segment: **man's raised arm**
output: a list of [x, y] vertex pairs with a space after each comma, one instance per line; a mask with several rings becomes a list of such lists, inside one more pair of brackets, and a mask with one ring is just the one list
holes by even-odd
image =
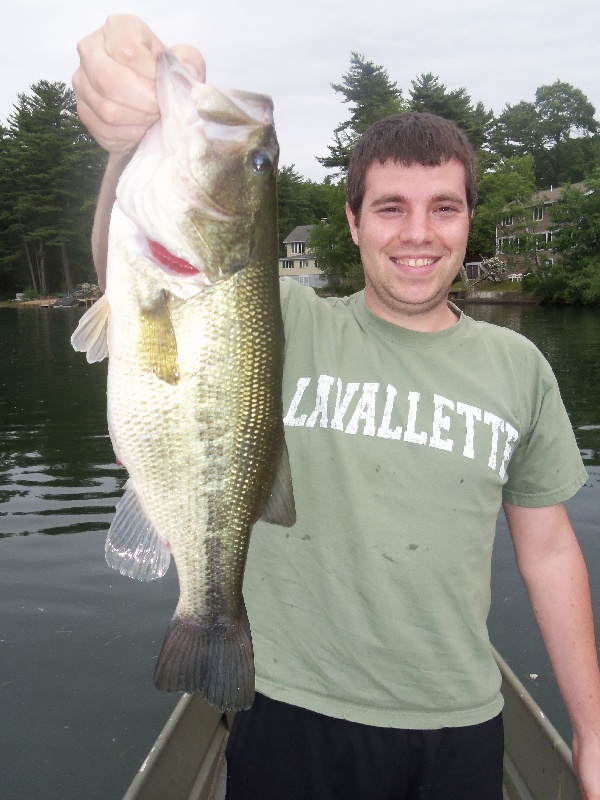
[[[79, 117], [92, 136], [110, 155], [98, 200], [92, 237], [92, 250], [100, 288], [105, 289], [108, 228], [118, 180], [132, 153], [148, 128], [158, 120], [159, 112], [156, 94], [156, 64], [159, 54], [166, 48], [146, 24], [139, 18], [127, 15], [115, 15], [108, 18], [103, 27], [81, 40], [78, 45], [80, 64], [73, 77], [73, 87], [75, 92]], [[203, 56], [191, 45], [176, 45], [171, 49], [201, 81], [205, 79], [205, 66]]]

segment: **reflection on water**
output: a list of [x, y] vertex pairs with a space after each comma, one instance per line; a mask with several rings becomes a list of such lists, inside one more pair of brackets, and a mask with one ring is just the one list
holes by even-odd
[[0, 376], [0, 537], [36, 533], [54, 534], [106, 529], [123, 482], [123, 471], [116, 466], [106, 427], [106, 364], [95, 365], [93, 369], [67, 343], [81, 313], [80, 309], [11, 309], [0, 311], [0, 344], [2, 348], [3, 367]]
[[80, 309], [0, 309], [0, 572], [0, 706], [2, 710], [0, 796], [9, 800], [116, 800], [121, 797], [176, 702], [178, 696], [157, 692], [151, 683], [154, 663], [177, 598], [176, 571], [151, 585], [137, 584], [109, 570], [104, 559], [104, 538], [125, 478], [124, 471], [116, 466], [106, 426], [106, 364], [89, 365], [68, 344], [81, 313]]
[[[151, 584], [139, 584], [110, 571], [103, 560], [103, 541], [126, 476], [116, 465], [106, 425], [106, 363], [90, 365], [69, 347], [69, 338], [82, 312], [78, 309], [18, 309], [0, 310], [0, 583], [4, 595], [0, 609], [0, 705], [3, 715], [0, 737], [3, 761], [0, 779], [0, 797], [54, 800], [119, 800], [178, 697], [155, 691], [152, 685], [153, 666], [178, 595], [175, 569]], [[595, 596], [600, 598], [600, 556], [598, 550], [598, 510], [600, 506], [600, 314], [589, 311], [518, 306], [468, 305], [466, 310], [472, 317], [511, 327], [536, 342], [553, 366], [591, 478], [586, 486], [568, 505], [588, 562]], [[516, 569], [505, 522], [500, 518], [494, 557], [493, 598], [490, 626], [493, 641], [565, 736], [569, 726]]]

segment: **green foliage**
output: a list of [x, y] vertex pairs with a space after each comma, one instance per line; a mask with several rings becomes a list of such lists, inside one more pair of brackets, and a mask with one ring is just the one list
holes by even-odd
[[530, 200], [535, 188], [533, 168], [533, 160], [531, 156], [522, 156], [507, 159], [501, 162], [494, 171], [484, 173], [479, 179], [479, 201], [475, 211], [468, 243], [468, 253], [479, 256], [490, 256], [495, 252], [496, 230], [502, 235], [503, 222], [509, 215], [514, 217], [519, 215]]
[[328, 197], [330, 190], [328, 182], [321, 184], [305, 179], [298, 173], [293, 165], [280, 168], [277, 177], [278, 209], [278, 217], [280, 256], [285, 256], [286, 252], [283, 241], [296, 226], [317, 223], [326, 216], [329, 205]]
[[583, 92], [567, 83], [557, 81], [552, 84], [539, 87], [536, 91], [535, 102], [522, 102], [514, 106], [508, 105], [495, 121], [490, 139], [491, 148], [503, 158], [529, 154], [533, 156], [536, 183], [539, 188], [581, 181], [591, 170], [597, 158], [597, 150], [591, 137], [597, 132], [598, 126], [594, 118], [595, 110]]
[[33, 291], [44, 295], [62, 289], [72, 291], [74, 282], [92, 276], [89, 240], [94, 206], [104, 166], [104, 154], [85, 132], [77, 117], [73, 92], [63, 84], [41, 81], [32, 86], [28, 94], [20, 94], [7, 128], [2, 129], [0, 156], [0, 272], [12, 290], [29, 285]]
[[591, 306], [600, 306], [600, 167], [587, 182], [585, 192], [572, 188], [567, 188], [551, 209], [552, 221], [557, 227], [553, 240], [553, 249], [561, 256], [555, 263], [546, 267], [543, 271], [527, 276], [526, 285], [548, 301]]
[[330, 156], [317, 159], [323, 166], [345, 172], [347, 168], [351, 151], [358, 138], [372, 124], [385, 116], [405, 110], [406, 106], [402, 99], [402, 95], [396, 84], [390, 80], [387, 72], [383, 67], [365, 59], [364, 55], [352, 51], [349, 70], [343, 75], [341, 84], [330, 84], [335, 91], [343, 95], [343, 102], [350, 104], [351, 112], [350, 118], [339, 125], [334, 132], [334, 144], [328, 146]]
[[483, 104], [479, 103], [474, 107], [465, 87], [450, 91], [431, 73], [427, 73], [413, 80], [410, 92], [410, 110], [431, 113], [453, 121], [466, 133], [474, 147], [478, 150], [482, 148], [487, 138], [487, 130], [493, 118], [492, 112], [485, 110]]
[[572, 132], [584, 135], [597, 132], [597, 124], [594, 118], [595, 109], [582, 91], [565, 82], [557, 81], [553, 84], [540, 87], [536, 90], [535, 105], [542, 144], [547, 146], [556, 145], [570, 138]]
[[351, 237], [345, 214], [345, 188], [343, 182], [330, 186], [330, 191], [327, 216], [327, 221], [317, 225], [312, 229], [307, 245], [313, 251], [320, 268], [327, 278], [330, 286], [337, 289], [348, 283], [353, 292], [364, 286], [364, 278], [358, 249], [354, 244]]

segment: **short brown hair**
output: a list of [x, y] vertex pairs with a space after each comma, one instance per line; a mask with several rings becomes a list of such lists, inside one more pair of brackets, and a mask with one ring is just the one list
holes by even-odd
[[465, 169], [466, 195], [469, 212], [473, 211], [477, 198], [476, 154], [465, 133], [454, 123], [444, 118], [425, 112], [410, 112], [387, 116], [372, 125], [359, 140], [352, 153], [348, 169], [346, 193], [349, 206], [355, 217], [359, 216], [365, 192], [365, 176], [368, 168], [375, 160], [382, 164], [391, 161], [409, 166], [415, 164], [434, 167], [453, 159], [459, 161]]

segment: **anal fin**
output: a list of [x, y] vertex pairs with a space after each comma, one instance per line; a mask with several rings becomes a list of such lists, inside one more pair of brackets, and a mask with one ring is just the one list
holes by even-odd
[[265, 507], [260, 518], [266, 522], [287, 527], [293, 526], [296, 520], [296, 514], [291, 472], [288, 453], [285, 440], [282, 436], [282, 443], [279, 454], [277, 467], [272, 488]]
[[105, 548], [107, 564], [122, 574], [143, 581], [148, 581], [162, 577], [167, 571], [170, 561], [170, 552], [168, 544], [156, 531], [141, 508], [130, 478], [125, 485], [125, 493], [116, 506], [115, 516], [110, 527]]

